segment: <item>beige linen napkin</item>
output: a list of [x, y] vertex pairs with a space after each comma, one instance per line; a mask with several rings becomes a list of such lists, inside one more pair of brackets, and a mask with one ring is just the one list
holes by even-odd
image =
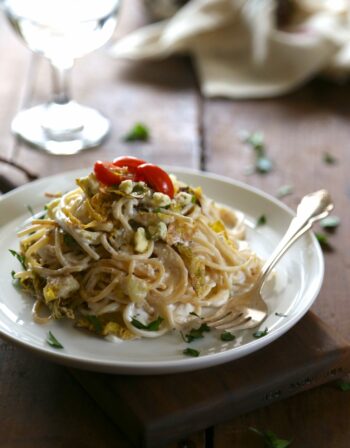
[[235, 98], [259, 98], [279, 95], [292, 90], [320, 71], [325, 71], [338, 75], [350, 72], [350, 2], [346, 0], [294, 0], [293, 14], [290, 18], [288, 28], [278, 29], [276, 17], [277, 0], [191, 0], [170, 19], [141, 28], [116, 43], [111, 50], [112, 56], [139, 60], [148, 58], [164, 58], [175, 53], [188, 53], [194, 58], [203, 94], [209, 97], [219, 96]]

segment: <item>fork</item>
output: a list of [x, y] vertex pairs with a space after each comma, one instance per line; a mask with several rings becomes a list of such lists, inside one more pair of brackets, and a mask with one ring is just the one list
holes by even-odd
[[296, 216], [292, 220], [285, 234], [271, 255], [263, 266], [258, 278], [250, 290], [241, 294], [235, 296], [214, 314], [203, 320], [207, 325], [221, 330], [236, 329], [244, 329], [256, 327], [265, 319], [268, 313], [268, 308], [261, 294], [261, 290], [265, 281], [276, 264], [291, 246], [307, 231], [311, 229], [313, 223], [327, 216], [333, 208], [333, 204], [329, 193], [325, 190], [320, 190], [303, 197], [297, 208]]

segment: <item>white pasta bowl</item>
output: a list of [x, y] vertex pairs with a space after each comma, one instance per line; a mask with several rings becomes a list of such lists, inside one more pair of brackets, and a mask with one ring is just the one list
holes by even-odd
[[[190, 344], [183, 341], [179, 332], [173, 331], [155, 339], [142, 339], [114, 343], [77, 329], [68, 320], [52, 321], [42, 326], [33, 321], [31, 311], [34, 300], [13, 285], [11, 270], [18, 270], [18, 261], [9, 253], [8, 249], [18, 249], [16, 230], [21, 223], [28, 218], [28, 204], [37, 212], [42, 209], [47, 200], [43, 192], [67, 191], [73, 187], [75, 178], [86, 174], [87, 170], [79, 170], [41, 179], [21, 187], [0, 198], [0, 336], [58, 363], [84, 369], [123, 374], [162, 374], [201, 369], [238, 359], [266, 346], [285, 333], [298, 322], [311, 306], [317, 296], [323, 280], [324, 265], [321, 249], [314, 235], [310, 232], [300, 239], [277, 265], [274, 285], [267, 289], [265, 296], [269, 309], [269, 315], [259, 328], [235, 332], [236, 338], [232, 341], [221, 341], [219, 332], [205, 333], [205, 337]], [[247, 238], [251, 247], [263, 260], [269, 255], [283, 235], [293, 215], [293, 211], [276, 199], [250, 186], [215, 175], [176, 168], [168, 169], [185, 182], [194, 186], [201, 186], [206, 195], [244, 213], [247, 227]], [[50, 330], [65, 348], [56, 349], [49, 346], [45, 340]], [[183, 354], [183, 350], [190, 347], [200, 352], [199, 357], [189, 357]], [[268, 328], [266, 336], [257, 339], [253, 335], [254, 331]], [[267, 220], [266, 225], [255, 227], [256, 220], [264, 214]]]

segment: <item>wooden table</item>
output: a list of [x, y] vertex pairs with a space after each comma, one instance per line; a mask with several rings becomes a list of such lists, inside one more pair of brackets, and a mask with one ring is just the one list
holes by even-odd
[[[341, 225], [330, 238], [333, 251], [326, 253], [326, 270], [324, 286], [312, 310], [350, 340], [350, 308], [349, 304], [350, 278], [350, 178], [347, 171], [350, 167], [350, 85], [335, 85], [318, 79], [295, 93], [281, 98], [256, 101], [207, 100], [201, 96], [190, 61], [183, 58], [173, 58], [160, 62], [136, 64], [111, 59], [103, 52], [92, 54], [79, 61], [74, 72], [74, 96], [82, 102], [99, 108], [111, 119], [113, 126], [112, 136], [101, 148], [70, 157], [53, 157], [15, 142], [9, 131], [11, 118], [20, 107], [40, 102], [49, 96], [49, 77], [47, 64], [27, 51], [1, 18], [0, 23], [0, 154], [24, 165], [42, 176], [80, 167], [88, 167], [98, 158], [107, 159], [127, 153], [161, 164], [180, 165], [207, 170], [241, 180], [274, 195], [280, 186], [286, 184], [294, 185], [294, 193], [283, 200], [293, 208], [304, 193], [326, 186], [334, 198]], [[0, 444], [1, 448], [112, 447], [124, 448], [130, 445], [63, 367], [49, 363], [0, 340]], [[293, 438], [293, 448], [348, 448], [350, 441], [350, 394], [339, 390], [333, 385], [326, 385], [207, 430], [171, 447], [259, 448], [263, 442], [247, 430], [249, 426], [272, 430], [286, 438]], [[238, 135], [241, 129], [264, 131], [269, 153], [275, 164], [274, 171], [266, 175], [245, 175], [245, 168], [252, 161], [252, 152], [240, 142]], [[150, 128], [153, 136], [150, 143], [124, 144], [120, 137], [137, 121], [144, 121]], [[143, 22], [143, 12], [137, 0], [128, 0], [119, 32], [124, 33]], [[339, 162], [333, 165], [324, 164], [323, 157], [325, 152], [333, 154]]]

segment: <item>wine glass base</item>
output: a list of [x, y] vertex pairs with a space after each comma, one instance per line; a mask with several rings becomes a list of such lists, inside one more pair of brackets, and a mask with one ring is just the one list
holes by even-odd
[[[62, 105], [62, 113], [67, 119], [67, 111], [75, 122], [75, 126], [64, 128], [49, 128], [47, 125], [48, 108], [52, 105], [46, 104], [36, 106], [18, 113], [13, 120], [11, 128], [13, 133], [32, 147], [40, 149], [54, 155], [73, 155], [83, 150], [95, 147], [101, 144], [108, 135], [110, 128], [109, 120], [95, 110], [78, 104], [70, 101], [69, 105]], [[77, 126], [77, 118], [79, 121], [79, 126]]]

